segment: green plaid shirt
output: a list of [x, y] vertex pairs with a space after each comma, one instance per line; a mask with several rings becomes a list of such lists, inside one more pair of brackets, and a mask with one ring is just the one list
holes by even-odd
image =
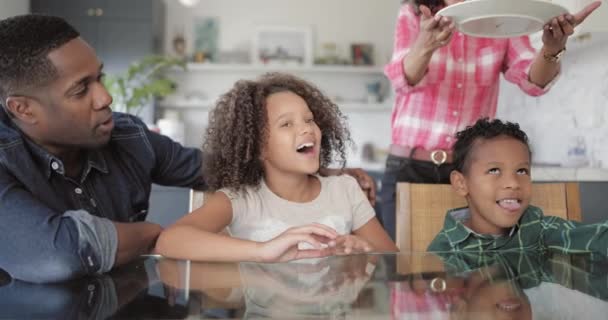
[[498, 236], [479, 234], [464, 226], [462, 222], [469, 218], [469, 208], [452, 209], [447, 212], [443, 229], [435, 238], [428, 247], [428, 251], [437, 252], [448, 252], [469, 251], [476, 252], [522, 250], [535, 250], [539, 251], [550, 250], [565, 253], [584, 253], [593, 252], [608, 256], [608, 221], [597, 224], [583, 224], [579, 222], [566, 220], [553, 216], [544, 216], [541, 209], [530, 205], [517, 223], [506, 236]]

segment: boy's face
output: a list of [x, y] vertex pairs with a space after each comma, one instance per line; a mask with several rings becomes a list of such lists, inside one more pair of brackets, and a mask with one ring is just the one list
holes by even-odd
[[518, 140], [507, 136], [500, 136], [490, 139], [479, 138], [474, 142], [463, 173], [454, 170], [451, 175], [451, 182], [456, 191], [467, 199], [471, 216], [465, 224], [478, 233], [491, 234], [505, 234], [511, 227], [515, 225], [529, 204], [531, 196], [530, 159], [528, 146]]
[[467, 285], [462, 296], [455, 300], [455, 307], [451, 319], [532, 319], [532, 312], [530, 303], [527, 297], [515, 280], [508, 279], [501, 275], [502, 267], [498, 266], [493, 266], [481, 269], [467, 278]]

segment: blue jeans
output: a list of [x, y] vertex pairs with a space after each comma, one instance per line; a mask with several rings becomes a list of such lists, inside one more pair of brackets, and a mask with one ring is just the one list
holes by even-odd
[[381, 189], [379, 193], [380, 203], [380, 209], [377, 215], [385, 229], [392, 239], [395, 240], [395, 227], [396, 221], [395, 217], [396, 207], [396, 186], [397, 182], [425, 183], [449, 183], [449, 179], [450, 173], [454, 168], [453, 164], [447, 164], [437, 165], [429, 161], [423, 161], [391, 155], [389, 154], [386, 163], [386, 168], [382, 180]]

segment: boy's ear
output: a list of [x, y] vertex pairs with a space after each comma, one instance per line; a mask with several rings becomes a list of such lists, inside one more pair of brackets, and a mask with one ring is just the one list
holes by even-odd
[[9, 96], [6, 100], [6, 105], [7, 111], [11, 113], [13, 117], [25, 123], [32, 124], [36, 122], [36, 118], [34, 110], [32, 107], [32, 100], [26, 97], [18, 96]]
[[456, 170], [453, 170], [450, 174], [450, 182], [452, 186], [452, 187], [456, 192], [458, 194], [463, 197], [466, 197], [468, 194], [468, 189], [466, 183], [466, 181], [464, 175], [460, 172]]

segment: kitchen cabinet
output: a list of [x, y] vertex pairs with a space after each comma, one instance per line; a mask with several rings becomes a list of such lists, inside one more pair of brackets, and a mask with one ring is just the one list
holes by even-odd
[[41, 13], [59, 16], [65, 19], [77, 29], [85, 40], [94, 47], [106, 66], [106, 72], [121, 72], [132, 62], [144, 56], [161, 51], [164, 15], [164, 3], [160, 0], [131, 0], [127, 1], [115, 0], [31, 0], [30, 6], [33, 13]]

